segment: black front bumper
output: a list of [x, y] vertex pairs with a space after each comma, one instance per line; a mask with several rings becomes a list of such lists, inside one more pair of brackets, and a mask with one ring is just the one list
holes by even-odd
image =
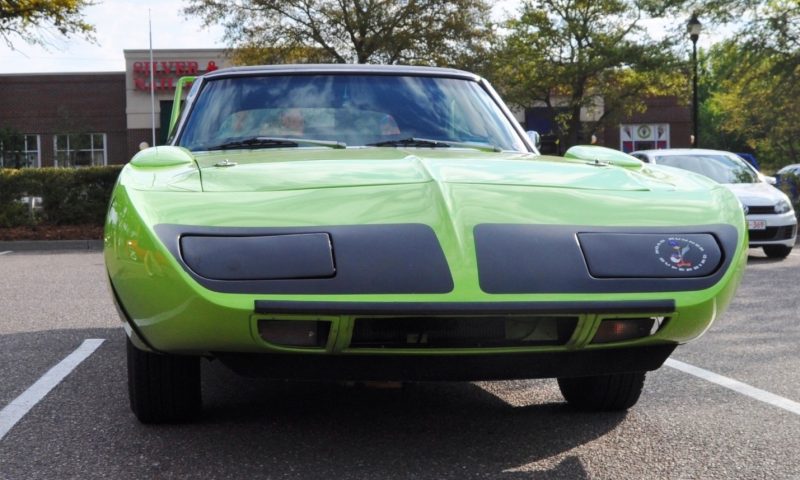
[[596, 349], [561, 352], [544, 352], [492, 355], [357, 355], [350, 354], [332, 355], [214, 353], [223, 364], [242, 375], [275, 379], [316, 380], [464, 381], [592, 376], [627, 372], [650, 371], [659, 368], [678, 345], [668, 344], [654, 346], [626, 348]]

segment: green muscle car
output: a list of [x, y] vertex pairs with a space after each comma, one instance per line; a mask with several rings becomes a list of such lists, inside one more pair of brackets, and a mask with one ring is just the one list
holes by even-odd
[[477, 75], [451, 69], [356, 65], [232, 67], [196, 78], [181, 110], [177, 100], [169, 145], [142, 150], [124, 167], [112, 196], [105, 229], [105, 260], [112, 290], [128, 335], [128, 371], [131, 408], [142, 423], [189, 420], [201, 411], [201, 359], [216, 359], [239, 373], [281, 379], [385, 380], [402, 381], [556, 378], [568, 403], [587, 410], [626, 410], [638, 401], [646, 372], [659, 368], [676, 346], [700, 336], [731, 300], [744, 270], [748, 240], [742, 207], [729, 190], [701, 176], [664, 166], [648, 165], [622, 153], [599, 147], [574, 147], [563, 157], [542, 156], [489, 84]]

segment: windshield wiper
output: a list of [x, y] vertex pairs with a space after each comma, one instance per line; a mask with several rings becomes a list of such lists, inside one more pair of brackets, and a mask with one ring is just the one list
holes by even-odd
[[449, 143], [436, 140], [412, 137], [401, 139], [389, 140], [367, 144], [367, 146], [375, 146], [382, 147], [386, 146], [393, 147], [399, 146], [418, 147], [441, 148], [446, 148], [451, 146]]
[[371, 146], [384, 147], [388, 146], [393, 147], [400, 147], [404, 146], [411, 147], [436, 148], [444, 148], [455, 147], [470, 148], [490, 152], [500, 152], [503, 150], [498, 147], [493, 145], [481, 143], [445, 141], [414, 137], [404, 138], [405, 139], [390, 140], [367, 144], [367, 146]]
[[294, 138], [274, 137], [256, 136], [252, 137], [241, 138], [203, 148], [208, 151], [217, 150], [237, 149], [258, 148], [290, 148], [297, 147], [302, 144], [308, 145], [328, 147], [328, 148], [341, 149], [346, 148], [346, 144], [339, 142]]

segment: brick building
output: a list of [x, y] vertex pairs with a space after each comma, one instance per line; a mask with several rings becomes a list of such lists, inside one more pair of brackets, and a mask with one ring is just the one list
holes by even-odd
[[689, 105], [681, 105], [676, 97], [667, 96], [649, 98], [646, 102], [647, 108], [645, 112], [635, 114], [616, 127], [607, 128], [604, 133], [606, 146], [628, 152], [649, 149], [680, 148], [690, 148], [692, 144], [691, 110]]
[[23, 141], [26, 166], [62, 166], [72, 160], [76, 165], [118, 163], [113, 160], [124, 161], [128, 153], [125, 111], [125, 72], [114, 73], [68, 73], [25, 75], [0, 75], [0, 128], [8, 128], [23, 135]]
[[[691, 113], [690, 106], [681, 104], [675, 96], [664, 96], [645, 99], [646, 110], [623, 119], [619, 124], [608, 127], [597, 133], [597, 144], [603, 146], [627, 152], [646, 149], [687, 148], [691, 147]], [[517, 112], [517, 119], [530, 130], [535, 130], [542, 135], [542, 153], [562, 154], [568, 146], [558, 145], [556, 140], [553, 110], [541, 107], [528, 109], [523, 112]], [[602, 99], [594, 109], [584, 109], [581, 113], [581, 122], [591, 122], [597, 120], [602, 112]]]
[[[156, 124], [156, 144], [165, 142], [166, 131], [160, 127], [167, 125], [172, 106], [176, 81], [180, 76], [197, 75], [228, 65], [223, 49], [205, 49], [201, 50], [154, 50], [153, 55], [153, 72], [155, 96], [155, 123], [151, 111], [149, 50], [124, 50], [126, 70], [122, 72], [23, 74], [0, 75], [0, 128], [4, 133], [0, 138], [0, 167], [28, 166], [33, 167], [102, 165], [126, 163], [138, 150], [141, 142], [152, 143], [152, 124]], [[23, 152], [11, 158], [7, 148], [2, 145], [3, 140], [14, 143], [14, 150]]]

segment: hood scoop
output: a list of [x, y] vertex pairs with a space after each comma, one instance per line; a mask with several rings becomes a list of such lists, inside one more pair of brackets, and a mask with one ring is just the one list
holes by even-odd
[[643, 167], [643, 162], [632, 156], [614, 149], [591, 145], [581, 145], [572, 147], [565, 152], [564, 157], [568, 159], [583, 160], [592, 165], [599, 166], [604, 166], [611, 165], [624, 168], [639, 169]]

